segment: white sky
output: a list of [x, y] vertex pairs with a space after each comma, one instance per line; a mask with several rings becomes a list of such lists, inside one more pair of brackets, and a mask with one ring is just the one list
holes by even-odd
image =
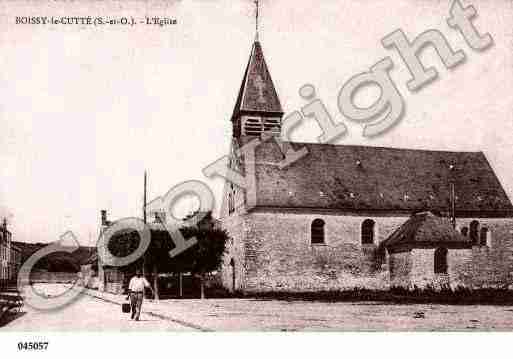
[[[74, 230], [82, 244], [92, 244], [96, 238], [100, 209], [107, 209], [111, 219], [141, 215], [143, 174], [145, 167], [149, 173], [149, 198], [164, 194], [174, 185], [189, 179], [206, 180], [200, 170], [228, 151], [231, 131], [230, 117], [254, 37], [253, 5], [251, 0], [159, 1], [85, 1], [2, 2], [0, 7], [0, 215], [8, 215], [15, 240], [50, 242], [69, 229]], [[285, 111], [290, 112], [306, 104], [297, 94], [301, 85], [311, 82], [338, 122], [343, 120], [335, 105], [338, 91], [350, 77], [369, 68], [385, 56], [390, 56], [396, 65], [391, 74], [406, 103], [406, 116], [395, 129], [381, 137], [369, 141], [361, 136], [361, 125], [345, 121], [351, 132], [338, 143], [417, 148], [484, 151], [511, 198], [513, 193], [513, 2], [506, 0], [472, 1], [479, 15], [474, 23], [481, 33], [490, 32], [496, 45], [482, 53], [473, 52], [458, 33], [446, 25], [451, 2], [434, 0], [366, 1], [269, 1], [262, 1], [260, 38], [269, 68]], [[467, 62], [448, 72], [428, 48], [423, 55], [426, 65], [437, 65], [439, 79], [416, 93], [410, 93], [405, 86], [410, 75], [398, 54], [381, 46], [380, 39], [400, 27], [410, 39], [431, 27], [441, 30], [454, 49], [461, 49], [467, 54]], [[164, 27], [139, 25], [133, 28], [118, 26], [110, 27], [15, 25], [15, 16], [155, 16], [176, 18], [179, 25]], [[314, 142], [321, 130], [310, 120], [297, 130], [293, 139]], [[221, 181], [212, 184], [220, 204]], [[371, 99], [372, 91], [368, 91], [362, 103]]]

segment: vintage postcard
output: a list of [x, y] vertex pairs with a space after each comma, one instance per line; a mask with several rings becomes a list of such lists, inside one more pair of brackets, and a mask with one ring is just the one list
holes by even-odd
[[78, 0], [0, 1], [0, 249], [0, 335], [16, 341], [5, 345], [15, 352], [49, 352], [54, 344], [44, 332], [72, 333], [78, 337], [94, 333], [116, 334], [194, 332], [310, 332], [319, 337], [344, 332], [464, 332], [510, 332], [513, 328], [513, 2], [506, 0], [300, 0], [175, 0]]

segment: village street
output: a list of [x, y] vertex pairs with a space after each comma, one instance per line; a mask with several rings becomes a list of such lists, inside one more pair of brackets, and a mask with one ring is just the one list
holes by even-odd
[[[40, 311], [25, 305], [19, 315], [7, 317], [8, 322], [5, 326], [0, 328], [0, 331], [93, 331], [142, 331], [155, 330], [160, 331], [171, 330], [175, 331], [191, 329], [181, 325], [168, 321], [146, 315], [141, 315], [141, 320], [137, 322], [129, 320], [129, 315], [123, 314], [119, 305], [103, 301], [87, 295], [83, 295], [75, 302], [55, 311]], [[48, 295], [56, 294], [65, 289], [62, 285], [47, 284], [39, 286], [37, 290]]]
[[[25, 306], [21, 315], [7, 323], [0, 331], [168, 331], [230, 331], [239, 330], [250, 331], [254, 330], [275, 331], [363, 331], [458, 330], [476, 331], [489, 330], [511, 330], [513, 326], [513, 306], [459, 306], [422, 304], [416, 305], [394, 305], [371, 302], [339, 303], [269, 300], [236, 299], [177, 300], [145, 301], [140, 322], [129, 321], [129, 316], [121, 312], [120, 304], [124, 300], [123, 296], [87, 291], [80, 300], [57, 311], [47, 312], [38, 311]], [[38, 290], [55, 293], [66, 288], [61, 285], [42, 285]]]

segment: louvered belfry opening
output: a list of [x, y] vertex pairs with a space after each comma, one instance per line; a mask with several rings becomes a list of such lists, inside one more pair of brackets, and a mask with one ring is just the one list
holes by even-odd
[[243, 134], [247, 136], [261, 136], [264, 132], [268, 132], [276, 136], [279, 136], [281, 131], [281, 126], [279, 118], [255, 117], [248, 117], [244, 122], [243, 130]]
[[262, 122], [260, 118], [249, 118], [245, 120], [244, 129], [244, 135], [251, 136], [259, 136], [262, 134], [263, 130]]
[[280, 120], [276, 118], [265, 118], [264, 121], [263, 125], [264, 127], [264, 131], [266, 131], [270, 132], [274, 135], [280, 135], [281, 131], [281, 127]]

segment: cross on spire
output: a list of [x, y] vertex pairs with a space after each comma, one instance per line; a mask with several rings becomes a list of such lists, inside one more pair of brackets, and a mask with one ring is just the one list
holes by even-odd
[[260, 42], [254, 41], [250, 57], [239, 92], [232, 117], [232, 120], [237, 120], [241, 114], [255, 114], [255, 112], [268, 115], [272, 114], [281, 117], [283, 112], [278, 96], [266, 64]]
[[267, 102], [266, 101], [264, 97], [264, 90], [266, 87], [265, 83], [263, 80], [262, 76], [259, 74], [258, 74], [255, 80], [255, 87], [257, 88], [259, 95], [258, 102], [263, 103]]
[[259, 1], [257, 0], [254, 1], [256, 7], [255, 20], [255, 41], [259, 41]]

